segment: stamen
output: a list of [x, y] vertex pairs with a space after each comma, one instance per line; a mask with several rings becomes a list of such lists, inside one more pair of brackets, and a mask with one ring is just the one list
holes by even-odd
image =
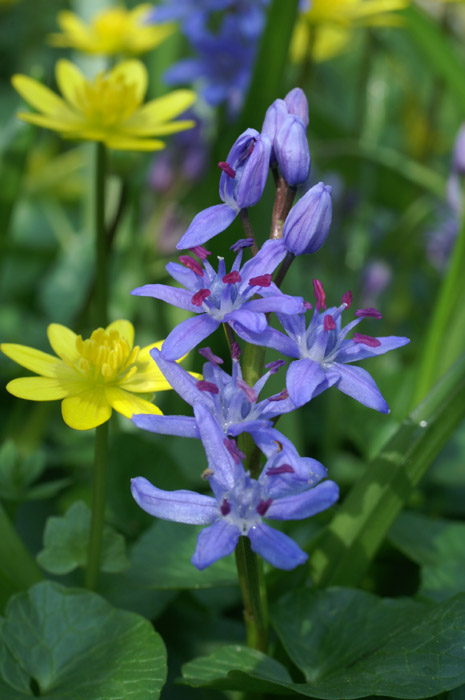
[[204, 300], [210, 296], [211, 292], [209, 289], [201, 289], [192, 296], [191, 301], [192, 304], [200, 307], [204, 301]]
[[351, 305], [353, 300], [353, 296], [350, 290], [348, 290], [343, 294], [342, 299], [342, 303], [346, 305], [348, 309]]
[[325, 294], [322, 283], [317, 279], [312, 280], [313, 285], [314, 293], [316, 301], [316, 307], [319, 312], [321, 309], [326, 310]]
[[182, 255], [177, 259], [184, 265], [191, 270], [197, 275], [201, 277], [204, 277], [204, 272], [200, 264], [194, 259], [187, 255]]
[[272, 281], [272, 275], [268, 273], [250, 279], [249, 281], [249, 285], [251, 286], [255, 286], [268, 287], [271, 285]]
[[219, 394], [219, 390], [217, 386], [213, 383], [205, 380], [200, 380], [196, 383], [196, 387], [201, 391], [210, 393], [215, 395]]
[[223, 443], [237, 465], [241, 460], [243, 460], [247, 457], [238, 447], [234, 439], [224, 438]]
[[223, 276], [222, 281], [226, 284], [234, 284], [240, 282], [241, 282], [241, 278], [240, 274], [236, 271], [233, 271]]
[[283, 446], [281, 442], [276, 440], [273, 440], [277, 447], [277, 451], [278, 453], [282, 451], [283, 450]]
[[204, 481], [214, 475], [214, 471], [212, 469], [208, 468], [207, 468], [202, 472], [201, 477]]
[[276, 360], [265, 365], [265, 368], [268, 369], [271, 374], [273, 374], [277, 373], [280, 368], [286, 364], [287, 363], [283, 360]]
[[205, 260], [210, 254], [211, 256], [211, 252], [207, 250], [207, 249], [200, 245], [199, 246], [195, 246], [190, 249], [190, 250], [202, 260]]
[[362, 309], [358, 309], [356, 310], [354, 315], [359, 318], [369, 317], [373, 318], [380, 319], [382, 318], [382, 314], [376, 309], [371, 307], [370, 308]]
[[364, 344], [370, 347], [378, 347], [382, 344], [378, 339], [373, 337], [357, 333], [355, 333], [353, 339], [355, 343]]
[[246, 382], [241, 379], [240, 379], [238, 380], [237, 381], [237, 386], [242, 389], [250, 403], [252, 403], [256, 402], [257, 398], [257, 394]]
[[263, 517], [266, 513], [272, 503], [273, 499], [269, 498], [266, 501], [262, 500], [259, 502], [256, 509], [259, 515]]
[[289, 394], [287, 390], [288, 389], [284, 389], [278, 394], [268, 398], [268, 402], [269, 401], [275, 402], [284, 400], [289, 398]]
[[312, 304], [309, 302], [304, 300], [303, 305], [305, 309], [305, 310], [309, 310], [313, 308]]
[[239, 252], [241, 249], [253, 246], [254, 242], [253, 238], [249, 237], [249, 238], [240, 239], [233, 244], [230, 248], [233, 252]]
[[236, 174], [235, 170], [226, 162], [219, 162], [217, 166], [231, 178], [235, 178]]
[[231, 356], [233, 360], [238, 360], [241, 355], [242, 352], [239, 343], [236, 341], [231, 344]]
[[325, 331], [333, 330], [336, 328], [336, 324], [333, 317], [329, 314], [325, 315], [323, 325]]
[[223, 360], [219, 357], [215, 355], [212, 351], [210, 347], [204, 347], [206, 348], [201, 348], [197, 351], [210, 362], [215, 365], [222, 364], [223, 364]]
[[295, 473], [294, 469], [291, 465], [287, 464], [283, 464], [278, 466], [267, 469], [266, 474], [272, 476], [279, 475], [287, 473]]
[[231, 507], [229, 503], [225, 497], [220, 507], [220, 511], [223, 516], [227, 516], [231, 511]]

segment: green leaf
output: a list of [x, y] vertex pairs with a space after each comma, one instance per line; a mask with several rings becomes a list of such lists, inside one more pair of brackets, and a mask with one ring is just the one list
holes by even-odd
[[310, 569], [314, 583], [320, 587], [333, 584], [342, 585], [356, 585], [362, 577], [397, 515], [428, 468], [465, 416], [465, 404], [463, 397], [465, 390], [465, 354], [401, 425], [348, 494], [343, 504], [315, 546], [310, 557]]
[[50, 582], [36, 584], [29, 592], [14, 596], [7, 607], [6, 617], [1, 630], [0, 666], [4, 683], [9, 689], [0, 696], [13, 700], [30, 700], [31, 694], [29, 687], [35, 687], [41, 698], [55, 700], [153, 700], [158, 698], [166, 676], [166, 657], [163, 642], [150, 623], [139, 616], [113, 608], [101, 597], [89, 591], [68, 589]]
[[6, 440], [0, 450], [0, 491], [2, 499], [17, 501], [38, 500], [51, 497], [71, 483], [71, 478], [64, 478], [33, 485], [44, 472], [46, 465], [44, 453], [37, 450], [22, 457], [13, 440]]
[[166, 590], [208, 588], [214, 586], [224, 586], [237, 584], [237, 574], [233, 556], [224, 558], [202, 571], [197, 570], [191, 562], [191, 558], [195, 550], [198, 533], [203, 528], [165, 521], [157, 521], [142, 535], [132, 549], [131, 556], [131, 567], [127, 573], [130, 578], [135, 580], [141, 586], [146, 588]]
[[[37, 556], [37, 561], [48, 572], [59, 575], [68, 573], [80, 566], [85, 568], [87, 561], [87, 553], [90, 529], [91, 513], [89, 508], [83, 501], [76, 501], [67, 511], [65, 515], [60, 517], [54, 516], [48, 518], [44, 533], [44, 548]], [[110, 526], [106, 525], [104, 529], [104, 533], [101, 563], [101, 571], [111, 573], [118, 573], [128, 568], [129, 562], [125, 553], [125, 541], [123, 536], [113, 530]]]
[[465, 523], [433, 518], [416, 513], [406, 512], [400, 514], [389, 531], [389, 538], [392, 544], [421, 567], [421, 584], [419, 593], [435, 600], [443, 600], [465, 591]]

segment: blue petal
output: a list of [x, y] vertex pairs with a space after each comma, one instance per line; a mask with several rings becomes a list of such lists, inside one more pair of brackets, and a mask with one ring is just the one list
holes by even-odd
[[376, 347], [371, 347], [361, 343], [356, 343], [351, 340], [345, 341], [341, 346], [335, 358], [336, 362], [345, 362], [343, 363], [353, 362], [375, 356], [381, 355], [389, 351], [403, 346], [409, 343], [411, 340], [405, 337], [391, 336], [379, 337], [375, 338], [382, 344]]
[[239, 211], [226, 204], [220, 204], [209, 207], [195, 216], [188, 229], [176, 246], [178, 250], [191, 248], [195, 246], [200, 245], [226, 229], [236, 217]]
[[280, 352], [284, 355], [290, 357], [295, 358], [299, 358], [299, 350], [296, 342], [285, 335], [269, 326], [262, 333], [254, 333], [243, 326], [238, 322], [229, 323], [239, 336], [247, 342], [254, 344], [272, 348]]
[[171, 262], [166, 265], [165, 270], [169, 273], [171, 277], [188, 290], [192, 290], [191, 294], [204, 286], [202, 283], [203, 278], [199, 276], [190, 269], [180, 264], [173, 262]]
[[[226, 448], [224, 443], [226, 436], [217, 421], [209, 410], [203, 404], [198, 403], [194, 405], [194, 411], [202, 442], [207, 458], [209, 467], [213, 472], [214, 482], [224, 490], [228, 490], [233, 488], [237, 479], [243, 474], [243, 469], [241, 465], [236, 465], [230, 453]], [[211, 484], [213, 489], [215, 485], [212, 480]]]
[[187, 319], [174, 328], [164, 342], [162, 347], [162, 351], [165, 358], [169, 360], [177, 360], [191, 351], [197, 345], [214, 332], [220, 326], [219, 322], [206, 314], [201, 315]]
[[266, 513], [267, 518], [278, 520], [292, 520], [305, 519], [323, 511], [330, 507], [338, 500], [339, 494], [339, 489], [336, 483], [332, 481], [325, 481], [303, 492], [288, 496], [284, 496], [273, 501]]
[[267, 321], [264, 314], [251, 311], [243, 308], [239, 308], [224, 315], [224, 321], [233, 324], [237, 323], [255, 333], [260, 333], [264, 331], [267, 326]]
[[149, 352], [165, 378], [177, 393], [188, 403], [192, 406], [196, 401], [209, 400], [208, 395], [197, 388], [197, 380], [185, 370], [177, 363], [166, 359], [164, 355], [164, 344], [161, 351], [156, 348], [154, 348]]
[[249, 279], [266, 274], [273, 273], [276, 268], [286, 255], [287, 251], [282, 239], [273, 240], [268, 239], [262, 246], [257, 255], [245, 263], [241, 271], [242, 281], [239, 288], [242, 293], [249, 285]]
[[214, 498], [185, 490], [179, 490], [170, 492], [159, 489], [154, 486], [144, 477], [136, 477], [131, 480], [131, 492], [138, 505], [149, 514], [162, 519], [189, 524], [210, 524], [218, 518], [219, 513], [218, 504]]
[[286, 570], [290, 570], [304, 563], [309, 557], [293, 540], [283, 533], [273, 529], [263, 523], [260, 523], [252, 526], [248, 533], [251, 544], [252, 550], [258, 554], [264, 559], [277, 568]]
[[201, 531], [198, 537], [196, 549], [191, 561], [200, 571], [209, 566], [219, 559], [233, 553], [237, 544], [240, 535], [240, 531], [238, 527], [229, 523], [222, 519]]
[[167, 285], [157, 284], [148, 284], [141, 287], [136, 288], [130, 292], [132, 295], [139, 296], [151, 297], [165, 301], [170, 304], [189, 311], [199, 313], [199, 308], [192, 304], [191, 300], [193, 295], [191, 291], [181, 289]]
[[286, 384], [290, 398], [296, 406], [301, 406], [307, 403], [315, 394], [319, 387], [326, 385], [326, 375], [319, 362], [305, 358], [291, 363], [288, 369], [286, 379]]
[[[303, 312], [303, 298], [284, 294], [278, 292], [278, 293], [272, 296], [268, 296], [258, 299], [253, 299], [245, 303], [241, 308], [256, 312], [261, 312], [265, 313], [277, 311], [283, 314], [298, 314]], [[261, 294], [260, 289], [257, 293]]]
[[131, 419], [134, 424], [138, 427], [153, 433], [192, 438], [199, 438], [200, 436], [194, 417], [184, 416], [163, 416], [148, 414], [134, 414]]
[[369, 373], [362, 368], [335, 363], [334, 368], [338, 373], [341, 376], [336, 385], [339, 390], [352, 397], [365, 406], [372, 408], [382, 413], [389, 413], [389, 407], [379, 390], [375, 382]]

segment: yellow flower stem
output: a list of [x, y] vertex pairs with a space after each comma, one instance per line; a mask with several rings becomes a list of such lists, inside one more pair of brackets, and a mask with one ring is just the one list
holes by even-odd
[[85, 575], [85, 586], [91, 590], [95, 590], [97, 586], [101, 556], [103, 537], [105, 507], [106, 495], [106, 482], [108, 443], [109, 420], [96, 428], [95, 439], [95, 450], [93, 476], [92, 509], [90, 532], [88, 550], [87, 567]]
[[108, 322], [107, 314], [108, 294], [108, 283], [107, 260], [108, 255], [105, 226], [105, 178], [106, 152], [104, 144], [97, 142], [96, 146], [95, 167], [95, 185], [94, 216], [96, 255], [95, 307], [96, 322], [96, 326], [105, 327]]

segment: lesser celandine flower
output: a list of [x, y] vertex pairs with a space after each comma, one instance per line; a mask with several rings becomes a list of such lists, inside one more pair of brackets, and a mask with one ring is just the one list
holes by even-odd
[[8, 383], [7, 391], [20, 398], [36, 401], [62, 400], [62, 415], [66, 424], [77, 430], [91, 429], [107, 421], [110, 417], [113, 409], [129, 418], [136, 413], [162, 414], [159, 408], [138, 394], [143, 394], [172, 389], [150, 356], [150, 350], [155, 347], [160, 348], [163, 341], [141, 348], [134, 346], [134, 328], [128, 320], [118, 320], [103, 328], [96, 329], [86, 340], [61, 324], [50, 324], [47, 330], [48, 339], [57, 357], [26, 346], [15, 344], [1, 344], [0, 349], [9, 357], [22, 366], [38, 374], [40, 376], [14, 379]]
[[56, 63], [56, 79], [63, 98], [39, 82], [25, 75], [15, 75], [12, 79], [13, 86], [29, 104], [39, 110], [40, 114], [21, 112], [17, 115], [25, 121], [59, 132], [63, 137], [101, 142], [112, 149], [150, 151], [164, 148], [164, 141], [147, 137], [162, 136], [192, 128], [195, 124], [193, 120], [171, 121], [193, 104], [196, 94], [189, 90], [177, 90], [142, 105], [148, 84], [147, 71], [143, 63], [135, 59], [122, 62], [110, 71], [98, 74], [94, 80], [87, 80], [75, 65], [63, 58]]
[[51, 44], [58, 47], [68, 47], [91, 54], [111, 55], [120, 54], [138, 55], [156, 47], [172, 34], [175, 28], [174, 24], [153, 25], [146, 22], [153, 6], [144, 3], [131, 10], [120, 7], [111, 7], [99, 12], [88, 25], [75, 14], [69, 11], [62, 11], [58, 13], [57, 21], [62, 33], [52, 34], [49, 38]]

